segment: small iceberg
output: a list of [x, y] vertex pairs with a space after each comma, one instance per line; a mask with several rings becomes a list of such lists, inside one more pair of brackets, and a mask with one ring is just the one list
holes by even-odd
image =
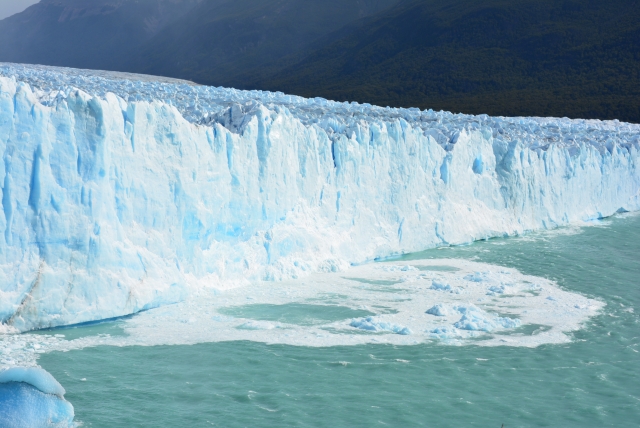
[[363, 330], [375, 332], [382, 332], [386, 331], [402, 335], [409, 335], [413, 332], [407, 327], [383, 321], [377, 320], [373, 317], [367, 317], [365, 318], [357, 319], [353, 319], [350, 324], [351, 327], [357, 328]]
[[441, 304], [437, 304], [432, 307], [426, 311], [426, 313], [431, 315], [438, 316], [445, 316], [449, 315], [448, 310]]
[[519, 327], [522, 322], [518, 319], [513, 319], [506, 317], [493, 317], [480, 309], [472, 305], [468, 306], [458, 306], [454, 308], [463, 315], [458, 322], [454, 323], [454, 327], [455, 327], [461, 330], [490, 332], [497, 329], [503, 328], [507, 329]]
[[265, 321], [254, 320], [250, 320], [238, 326], [239, 329], [252, 330], [272, 330], [276, 328], [280, 328], [283, 326], [279, 323], [273, 323]]
[[431, 337], [444, 340], [449, 339], [453, 339], [459, 337], [460, 335], [456, 329], [452, 327], [439, 327], [429, 331]]
[[430, 289], [434, 290], [443, 291], [451, 291], [452, 289], [450, 285], [446, 283], [433, 280]]
[[41, 368], [33, 367], [14, 367], [0, 371], [0, 424], [3, 428], [42, 427], [57, 427], [62, 428], [73, 427], [74, 411], [73, 406], [64, 399], [65, 390], [50, 373]]

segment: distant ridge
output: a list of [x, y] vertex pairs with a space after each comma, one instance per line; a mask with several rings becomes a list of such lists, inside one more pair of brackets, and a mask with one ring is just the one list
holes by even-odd
[[478, 114], [521, 116], [545, 116], [614, 119], [640, 123], [640, 3], [636, 0], [584, 1], [528, 0], [425, 0], [403, 2], [369, 20], [356, 30], [312, 52], [279, 72], [257, 79], [253, 85], [306, 96], [319, 95], [333, 99], [366, 101], [380, 105], [412, 106]]
[[396, 0], [125, 0], [42, 0], [21, 13], [0, 21], [0, 61], [146, 73], [226, 85], [240, 72], [259, 69], [265, 65], [287, 55], [310, 48], [313, 42], [355, 20], [378, 12], [395, 4]]
[[127, 65], [132, 57], [137, 53], [141, 45], [159, 32], [169, 23], [179, 18], [201, 2], [201, 0], [41, 0], [40, 2], [15, 15], [0, 21], [0, 61], [108, 70], [132, 71]]
[[364, 102], [386, 106], [432, 108], [464, 113], [512, 116], [548, 116], [611, 119], [640, 123], [640, 1], [550, 0], [305, 0], [44, 0], [21, 13], [0, 22], [0, 61], [19, 62], [143, 73], [186, 79], [210, 85], [281, 91], [303, 96]]

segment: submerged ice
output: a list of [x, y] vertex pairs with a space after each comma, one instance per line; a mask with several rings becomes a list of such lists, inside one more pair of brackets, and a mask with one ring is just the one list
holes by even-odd
[[[529, 118], [497, 118], [408, 109], [393, 109], [288, 96], [284, 94], [197, 86], [185, 82], [55, 68], [2, 64], [0, 68], [0, 185], [3, 191], [0, 218], [0, 330], [7, 333], [116, 317], [182, 301], [212, 288], [223, 289], [262, 280], [284, 280], [321, 272], [338, 272], [358, 263], [394, 254], [553, 227], [640, 208], [639, 126], [614, 122]], [[469, 270], [470, 279], [454, 283], [434, 278], [424, 287], [444, 299], [465, 296], [471, 286], [483, 287], [484, 278]], [[460, 325], [467, 326], [505, 328], [502, 321], [469, 317]], [[494, 284], [495, 289], [483, 288], [483, 296], [503, 295], [508, 285]], [[245, 328], [241, 334], [279, 333], [284, 330]], [[414, 332], [418, 329], [402, 322], [393, 322]]]

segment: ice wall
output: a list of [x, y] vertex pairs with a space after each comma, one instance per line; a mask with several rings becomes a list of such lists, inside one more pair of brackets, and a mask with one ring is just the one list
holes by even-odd
[[479, 117], [338, 103], [274, 94], [102, 77], [84, 78], [83, 73], [23, 66], [0, 66], [0, 178], [3, 211], [0, 215], [0, 322], [0, 329], [18, 331], [115, 317], [178, 301], [206, 286], [224, 287], [255, 280], [280, 280], [311, 272], [344, 269], [351, 264], [403, 252], [562, 225], [640, 208], [639, 126], [614, 122]]

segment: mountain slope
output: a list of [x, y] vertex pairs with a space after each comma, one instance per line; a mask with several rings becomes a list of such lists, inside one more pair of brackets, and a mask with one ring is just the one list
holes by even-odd
[[193, 79], [203, 83], [243, 87], [250, 75], [267, 70], [280, 71], [284, 66], [278, 61], [283, 57], [312, 49], [317, 41], [340, 28], [361, 18], [375, 14], [396, 4], [398, 0], [108, 0], [43, 0], [21, 13], [0, 21], [0, 61], [136, 72]]
[[20, 13], [0, 21], [0, 61], [32, 63], [73, 67], [127, 71], [127, 63], [139, 46], [154, 36], [170, 22], [181, 17], [185, 13], [198, 4], [201, 0], [44, 0]]
[[614, 119], [640, 123], [640, 0], [453, 0], [44, 0], [21, 13], [0, 22], [0, 61], [8, 61], [146, 73], [188, 79], [200, 83], [244, 89], [266, 89], [308, 96], [393, 106], [429, 108], [480, 114], [554, 116]]
[[310, 49], [318, 40], [352, 22], [386, 9], [395, 4], [397, 0], [251, 0], [234, 0], [218, 2], [204, 2], [173, 23], [143, 46], [130, 67], [135, 71], [190, 79], [208, 84], [241, 87], [246, 85], [248, 75], [269, 66], [277, 71], [282, 70], [281, 58]]
[[407, 106], [504, 115], [547, 115], [598, 118], [616, 118], [638, 122], [640, 117], [640, 4], [635, 0], [614, 0], [610, 1], [494, 0], [479, 2], [468, 0], [425, 0], [405, 2], [379, 15], [345, 37], [297, 59], [297, 64], [252, 82], [252, 86], [309, 96], [319, 96], [340, 100], [354, 100], [392, 106]]

